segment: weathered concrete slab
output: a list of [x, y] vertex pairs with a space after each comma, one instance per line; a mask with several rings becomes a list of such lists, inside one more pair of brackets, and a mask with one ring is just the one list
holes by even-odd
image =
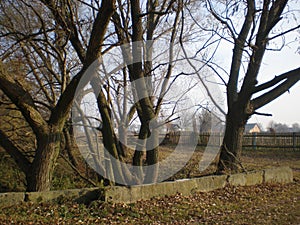
[[276, 168], [266, 169], [264, 171], [264, 182], [267, 183], [288, 183], [293, 182], [293, 173], [291, 168], [289, 167], [280, 167]]
[[161, 196], [172, 195], [179, 193], [184, 195], [188, 195], [192, 194], [196, 192], [205, 192], [225, 187], [226, 183], [227, 175], [223, 175], [221, 176], [209, 176], [200, 178], [192, 179], [185, 179], [179, 180], [172, 182], [165, 182], [154, 184], [133, 186], [131, 187], [110, 187], [106, 189], [105, 194], [105, 200], [111, 202], [122, 202], [129, 203]]
[[197, 184], [197, 188], [193, 190], [195, 191], [200, 192], [206, 192], [211, 191], [217, 189], [223, 188], [226, 186], [227, 180], [228, 175], [222, 175], [218, 176], [207, 176], [199, 178], [196, 178], [195, 180]]
[[[145, 199], [149, 199], [155, 197], [168, 195], [168, 193], [172, 193], [170, 195], [178, 193], [175, 187], [175, 183], [173, 182], [162, 182], [164, 183], [151, 184], [147, 185], [143, 185], [132, 187], [137, 189], [138, 190], [133, 193], [136, 194], [132, 196], [132, 199], [139, 199], [137, 200]], [[137, 191], [140, 191], [140, 196], [138, 196], [139, 192]]]
[[111, 187], [105, 188], [105, 191], [104, 196], [105, 196], [104, 200], [108, 202], [131, 202], [131, 188], [133, 187], [126, 187], [114, 186], [116, 187]]
[[24, 193], [15, 192], [11, 192], [9, 193], [0, 193], [0, 208], [7, 207], [19, 204], [24, 201], [25, 195]]
[[264, 173], [263, 171], [252, 171], [254, 172], [249, 172], [245, 174], [245, 180], [246, 178], [245, 185], [248, 186], [254, 185], [258, 184], [262, 184], [263, 183], [263, 179]]
[[228, 184], [234, 186], [244, 186], [246, 183], [246, 178], [245, 173], [238, 173], [240, 174], [235, 174], [229, 175], [228, 180]]
[[105, 189], [105, 201], [112, 202], [122, 202], [129, 203], [138, 201], [144, 199], [150, 199], [154, 197], [169, 195], [176, 194], [178, 190], [174, 188], [174, 182], [163, 182], [165, 183], [150, 184], [144, 185], [140, 185], [128, 187], [109, 187]]
[[180, 193], [184, 195], [189, 195], [194, 192], [198, 189], [197, 180], [195, 179], [181, 179], [183, 180], [178, 180], [174, 182], [174, 189], [175, 193], [172, 194]]
[[251, 171], [251, 172], [235, 174], [229, 175], [228, 180], [228, 184], [234, 186], [249, 186], [263, 183], [263, 176], [264, 172], [262, 171]]
[[189, 195], [198, 192], [205, 192], [223, 188], [227, 185], [241, 186], [248, 185], [254, 185], [264, 183], [288, 183], [293, 181], [293, 174], [291, 168], [287, 167], [280, 167], [259, 171], [229, 175], [209, 176], [191, 179], [185, 179], [172, 182], [164, 182], [156, 184], [142, 185], [127, 187], [118, 186], [102, 188], [75, 189], [59, 191], [40, 192], [22, 193], [0, 193], [0, 208], [2, 207], [14, 205], [18, 204], [24, 201], [41, 202], [50, 201], [56, 201], [68, 199], [74, 200], [81, 203], [89, 203], [95, 200], [101, 200], [109, 202], [121, 202], [128, 203], [149, 199], [160, 196], [173, 195], [177, 193], [181, 193], [184, 195]]
[[89, 188], [85, 189], [73, 189], [58, 191], [35, 192], [31, 192], [25, 193], [25, 201], [29, 201], [37, 203], [41, 202], [52, 201], [58, 201], [61, 199], [71, 199], [80, 203], [87, 203], [98, 199], [103, 198], [103, 192], [104, 191], [99, 188]]

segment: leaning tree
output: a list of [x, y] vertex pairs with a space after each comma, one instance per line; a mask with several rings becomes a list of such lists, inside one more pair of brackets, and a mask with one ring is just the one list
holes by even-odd
[[[0, 132], [1, 144], [15, 160], [26, 176], [27, 186], [27, 191], [43, 191], [50, 190], [53, 172], [60, 150], [61, 141], [66, 122], [69, 117], [76, 89], [82, 76], [86, 70], [102, 53], [102, 46], [110, 19], [115, 9], [115, 1], [107, 0], [102, 1], [101, 5], [91, 6], [94, 13], [92, 17], [84, 18], [79, 15], [83, 9], [77, 4], [72, 4], [68, 1], [54, 1], [50, 0], [32, 1], [22, 0], [18, 1], [1, 1], [1, 41], [3, 45], [0, 69], [0, 87], [3, 92], [18, 109], [33, 132], [36, 142], [33, 161], [25, 156], [21, 146], [11, 140], [6, 132]], [[26, 88], [25, 84], [14, 78], [11, 72], [11, 62], [17, 55], [28, 62], [25, 82], [33, 81], [39, 88], [33, 91]], [[85, 35], [82, 31], [82, 26], [88, 26], [91, 30]], [[77, 63], [73, 60], [74, 55], [81, 60]], [[71, 78], [70, 71], [75, 67], [74, 74]]]

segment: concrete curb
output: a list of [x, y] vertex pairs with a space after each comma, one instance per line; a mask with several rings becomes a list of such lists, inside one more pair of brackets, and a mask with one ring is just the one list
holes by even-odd
[[177, 193], [181, 193], [184, 195], [189, 195], [198, 192], [205, 192], [223, 188], [227, 185], [238, 186], [247, 186], [265, 183], [288, 183], [293, 182], [293, 173], [291, 168], [287, 167], [277, 167], [254, 172], [215, 176], [208, 176], [191, 179], [186, 179], [169, 182], [165, 182], [154, 184], [133, 186], [129, 187], [117, 186], [101, 188], [74, 189], [58, 191], [39, 192], [17, 193], [0, 193], [0, 208], [7, 207], [29, 201], [34, 202], [57, 201], [68, 199], [81, 203], [87, 204], [95, 200], [100, 200], [117, 203], [119, 202], [126, 203], [132, 203], [141, 200], [145, 200], [160, 196], [173, 195]]

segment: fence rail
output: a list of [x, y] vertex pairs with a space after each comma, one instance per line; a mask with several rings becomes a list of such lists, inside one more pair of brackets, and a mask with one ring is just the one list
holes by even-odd
[[[300, 150], [300, 132], [296, 132], [292, 133], [274, 133], [276, 134], [268, 133], [260, 133], [244, 134], [243, 139], [243, 148], [250, 148], [254, 149], [261, 148], [284, 148], [289, 149]], [[182, 131], [184, 132], [177, 132], [159, 135], [160, 142], [162, 145], [167, 144], [177, 145], [180, 141], [181, 144], [189, 144], [197, 139], [194, 132]], [[198, 146], [202, 146], [213, 145], [220, 146], [222, 143], [223, 134], [219, 133], [200, 133], [198, 139]], [[128, 135], [128, 145], [135, 145], [138, 137], [137, 135]]]
[[269, 133], [256, 133], [248, 134], [244, 135], [243, 142], [243, 147], [251, 147], [254, 149], [262, 147], [265, 148], [285, 148], [296, 149], [300, 149], [300, 133], [299, 133], [293, 132], [295, 133], [277, 133], [273, 134]]
[[[274, 134], [268, 133], [260, 133], [244, 134], [243, 139], [243, 147], [246, 148], [254, 148], [252, 149], [261, 148], [287, 148], [297, 150], [295, 149], [300, 149], [300, 132], [295, 133], [278, 133]], [[199, 134], [198, 143], [199, 146], [207, 146], [209, 141], [209, 145], [220, 145], [222, 141], [222, 134], [218, 133], [203, 133]], [[177, 144], [180, 139], [180, 143], [188, 143], [191, 137], [192, 133], [185, 132], [181, 134], [179, 133], [170, 134], [164, 138], [165, 143], [173, 144]]]

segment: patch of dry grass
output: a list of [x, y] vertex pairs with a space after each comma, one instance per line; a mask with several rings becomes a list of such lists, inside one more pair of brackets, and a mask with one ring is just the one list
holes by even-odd
[[294, 183], [283, 185], [278, 184], [274, 185], [259, 185], [248, 187], [230, 187], [206, 193], [196, 193], [190, 196], [177, 195], [155, 198], [145, 201], [140, 201], [134, 204], [113, 204], [97, 201], [93, 202], [88, 206], [70, 202], [64, 202], [60, 204], [49, 203], [37, 204], [28, 203], [0, 210], [0, 224], [252, 224], [300, 224], [300, 182], [294, 182]]
[[[87, 206], [70, 201], [63, 202], [35, 204], [29, 203], [25, 203], [18, 206], [5, 208], [0, 210], [0, 224], [300, 224], [300, 152], [291, 150], [270, 150], [266, 151], [260, 150], [248, 150], [243, 152], [242, 160], [244, 167], [248, 170], [260, 169], [268, 167], [285, 165], [290, 167], [294, 170], [295, 180], [292, 184], [268, 184], [245, 187], [230, 187], [206, 193], [196, 193], [190, 196], [182, 196], [179, 192], [177, 195], [155, 198], [145, 201], [141, 201], [134, 204], [114, 204], [96, 201]], [[197, 164], [203, 153], [203, 149], [199, 148], [194, 154], [187, 166], [175, 176], [197, 175]], [[172, 151], [166, 148], [161, 154], [163, 158]]]

